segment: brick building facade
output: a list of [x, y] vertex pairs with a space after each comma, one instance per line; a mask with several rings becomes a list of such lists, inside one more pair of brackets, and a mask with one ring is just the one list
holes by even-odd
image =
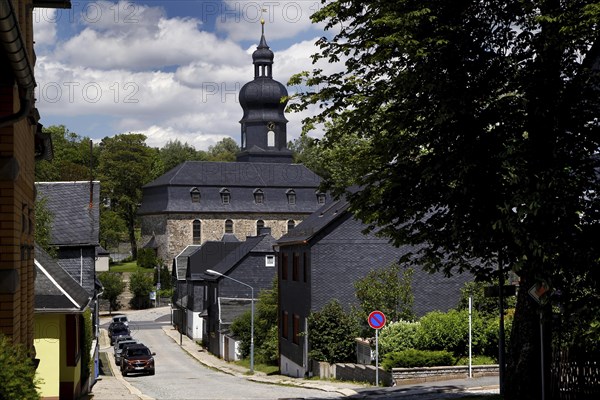
[[33, 49], [33, 28], [32, 11], [34, 7], [69, 8], [71, 1], [14, 0], [1, 0], [0, 5], [0, 332], [29, 347], [33, 346], [34, 327], [33, 318], [34, 296], [34, 228], [35, 224], [34, 209], [35, 202], [34, 169], [36, 159], [51, 157], [51, 143], [41, 132], [40, 117], [35, 105], [34, 91], [35, 83], [33, 68], [35, 57]]

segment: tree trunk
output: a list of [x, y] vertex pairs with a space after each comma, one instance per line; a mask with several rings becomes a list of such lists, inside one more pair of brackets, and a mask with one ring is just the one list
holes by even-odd
[[[529, 295], [528, 291], [536, 282], [533, 276], [525, 275], [521, 278], [508, 352], [505, 387], [505, 400], [542, 400], [542, 389], [540, 319], [540, 305]], [[550, 365], [551, 354], [549, 350], [551, 341], [551, 333], [549, 329], [544, 329], [544, 339], [545, 349], [544, 353], [545, 375], [545, 400], [550, 399], [548, 366]], [[547, 316], [547, 307], [544, 307], [544, 316]]]

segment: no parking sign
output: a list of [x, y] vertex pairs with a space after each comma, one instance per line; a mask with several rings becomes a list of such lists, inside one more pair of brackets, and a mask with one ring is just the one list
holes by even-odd
[[371, 328], [375, 329], [376, 337], [375, 343], [376, 343], [375, 355], [376, 359], [376, 382], [375, 386], [379, 386], [379, 367], [378, 344], [378, 333], [379, 329], [383, 328], [386, 322], [386, 318], [384, 313], [380, 311], [374, 311], [369, 314], [368, 319], [368, 323]]

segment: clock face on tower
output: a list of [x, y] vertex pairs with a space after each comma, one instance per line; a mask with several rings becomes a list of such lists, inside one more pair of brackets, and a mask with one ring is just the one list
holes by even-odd
[[270, 121], [272, 122], [268, 122], [267, 127], [267, 128], [269, 131], [273, 131], [275, 128], [275, 126], [274, 122]]

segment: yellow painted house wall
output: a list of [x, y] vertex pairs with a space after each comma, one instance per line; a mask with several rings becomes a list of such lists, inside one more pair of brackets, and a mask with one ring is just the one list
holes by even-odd
[[63, 314], [38, 314], [36, 313], [34, 317], [35, 325], [34, 340], [37, 356], [41, 361], [36, 372], [36, 376], [43, 380], [39, 390], [42, 398], [59, 398], [59, 391], [61, 364], [61, 359], [66, 358], [61, 356], [61, 350], [60, 341], [65, 339], [60, 337], [64, 334], [65, 322], [65, 318]]

